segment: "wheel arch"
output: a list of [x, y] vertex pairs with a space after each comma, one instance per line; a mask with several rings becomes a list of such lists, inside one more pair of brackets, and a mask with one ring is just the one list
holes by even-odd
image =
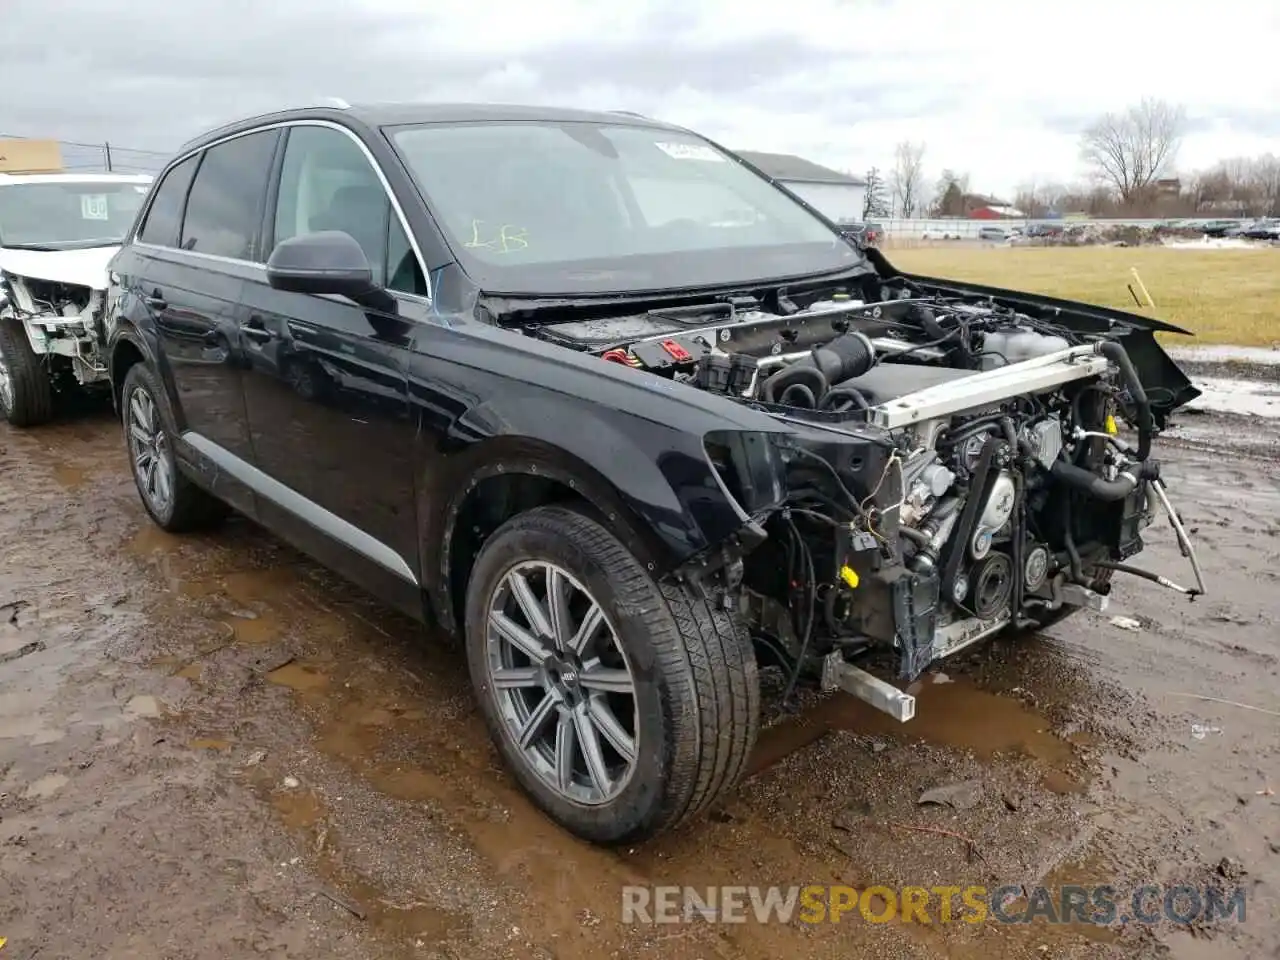
[[121, 397], [124, 382], [130, 368], [136, 364], [147, 360], [147, 355], [140, 343], [140, 341], [131, 335], [126, 334], [118, 337], [113, 344], [109, 355], [108, 370], [114, 407], [119, 413]]
[[171, 387], [159, 361], [156, 345], [144, 327], [139, 327], [132, 318], [118, 315], [113, 326], [110, 321], [107, 348], [108, 374], [112, 389], [113, 401], [118, 407], [125, 380], [131, 367], [138, 363], [145, 363], [154, 370], [165, 390], [171, 393]]
[[651, 572], [660, 573], [672, 562], [671, 551], [628, 504], [624, 495], [599, 470], [574, 454], [546, 442], [524, 438], [500, 437], [479, 445], [468, 457], [475, 462], [452, 487], [454, 491], [437, 510], [428, 512], [421, 532], [423, 580], [433, 614], [448, 633], [460, 633], [466, 588], [477, 555], [487, 538], [510, 518], [536, 507], [554, 504], [571, 504], [604, 524]]

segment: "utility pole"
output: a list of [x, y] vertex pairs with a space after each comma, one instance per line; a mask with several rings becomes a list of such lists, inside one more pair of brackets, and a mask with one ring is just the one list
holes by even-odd
[[111, 150], [109, 142], [104, 142], [105, 165], [108, 172], [112, 172], [112, 163]]

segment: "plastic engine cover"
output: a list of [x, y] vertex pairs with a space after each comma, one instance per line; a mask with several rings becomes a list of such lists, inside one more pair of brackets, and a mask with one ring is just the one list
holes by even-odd
[[989, 332], [984, 335], [982, 349], [985, 355], [981, 357], [981, 368], [986, 370], [1009, 364], [1014, 364], [1068, 348], [1070, 345], [1064, 338], [1046, 335], [1023, 329]]

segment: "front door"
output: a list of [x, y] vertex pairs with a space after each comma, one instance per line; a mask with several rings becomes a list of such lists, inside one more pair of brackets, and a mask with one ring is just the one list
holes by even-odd
[[343, 230], [360, 242], [378, 283], [399, 290], [394, 311], [375, 311], [338, 296], [316, 296], [274, 290], [263, 277], [247, 283], [242, 293], [241, 329], [246, 349], [245, 401], [256, 466], [276, 484], [274, 496], [259, 497], [261, 520], [309, 553], [413, 613], [421, 614], [414, 491], [413, 434], [407, 395], [408, 352], [413, 333], [426, 318], [425, 282], [383, 185], [366, 154], [352, 135], [329, 126], [300, 125], [289, 128], [275, 196], [264, 232], [273, 245], [292, 236], [324, 230]]

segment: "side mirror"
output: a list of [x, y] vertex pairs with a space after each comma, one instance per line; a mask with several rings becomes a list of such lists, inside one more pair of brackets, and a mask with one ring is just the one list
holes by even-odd
[[297, 236], [281, 241], [274, 249], [266, 265], [268, 283], [272, 288], [284, 291], [317, 295], [340, 295], [369, 308], [395, 313], [395, 299], [373, 280], [371, 268], [359, 243], [347, 233], [340, 231], [322, 231]]

